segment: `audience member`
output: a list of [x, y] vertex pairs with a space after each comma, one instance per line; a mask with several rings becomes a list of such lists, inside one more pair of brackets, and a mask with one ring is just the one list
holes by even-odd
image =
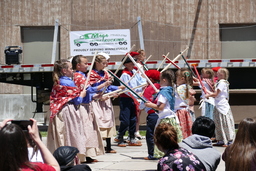
[[213, 171], [217, 169], [218, 163], [219, 165], [221, 155], [219, 151], [213, 148], [211, 139], [210, 139], [213, 135], [215, 130], [215, 126], [214, 121], [209, 118], [204, 116], [199, 116], [194, 122], [192, 126], [192, 135], [183, 140], [179, 145], [182, 147], [195, 154], [204, 165], [207, 171]]
[[221, 158], [225, 161], [226, 171], [255, 171], [256, 169], [256, 123], [255, 119], [249, 118], [245, 118], [240, 122], [238, 130], [234, 141], [231, 145], [226, 148]]
[[161, 123], [156, 127], [155, 134], [155, 143], [159, 149], [165, 153], [165, 156], [163, 157], [159, 160], [157, 169], [158, 171], [175, 170], [198, 171], [202, 171], [206, 170], [206, 169], [203, 164], [199, 159], [199, 158], [192, 153], [185, 149], [180, 147], [179, 146], [177, 142], [178, 138], [177, 139], [177, 134], [173, 126], [167, 123]]
[[6, 124], [8, 120], [3, 121], [0, 127], [2, 128], [0, 131], [0, 170], [3, 171], [57, 171], [61, 170], [56, 160], [41, 140], [39, 134], [37, 125], [37, 121], [33, 119], [29, 119], [33, 121], [32, 127], [28, 125], [28, 131], [31, 136], [31, 138], [34, 140], [43, 156], [44, 163], [29, 162], [28, 153], [26, 138], [22, 129], [18, 125], [14, 124]]
[[91, 169], [88, 165], [82, 164], [81, 166], [79, 158], [78, 159], [77, 155], [79, 152], [79, 150], [75, 147], [67, 146], [63, 146], [58, 148], [54, 151], [53, 156], [55, 157], [59, 164], [61, 168], [61, 171], [91, 171]]

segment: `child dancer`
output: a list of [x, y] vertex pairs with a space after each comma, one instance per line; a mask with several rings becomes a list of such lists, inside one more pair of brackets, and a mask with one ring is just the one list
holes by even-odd
[[[203, 90], [202, 93], [201, 98], [201, 103], [200, 107], [202, 107], [201, 111], [201, 115], [203, 116], [210, 117], [208, 118], [213, 119], [214, 103], [214, 99], [213, 97], [205, 98], [205, 94]], [[204, 68], [201, 70], [202, 82], [207, 90], [211, 92], [214, 92], [214, 80], [213, 82], [214, 73], [212, 69], [208, 68]]]
[[[114, 112], [112, 102], [111, 104], [111, 99], [107, 98], [109, 99], [103, 100], [93, 100], [91, 103], [92, 108], [93, 112], [97, 118], [98, 124], [101, 132], [102, 138], [106, 140], [106, 145], [105, 149], [106, 153], [116, 153], [116, 151], [111, 148], [111, 137], [113, 137], [116, 133], [116, 129]], [[105, 57], [101, 55], [97, 55], [94, 63], [92, 72], [90, 76], [90, 84], [92, 87], [96, 87], [111, 79], [109, 75], [104, 69], [107, 65], [107, 61]], [[105, 91], [101, 93], [108, 93], [112, 91], [114, 91], [118, 89], [123, 89], [126, 87], [122, 86], [118, 86], [110, 85], [106, 88], [104, 88]]]
[[[82, 163], [86, 160], [87, 163], [96, 162], [98, 161], [96, 159], [92, 159], [91, 157], [104, 154], [104, 149], [102, 139], [97, 121], [97, 118], [95, 117], [95, 113], [93, 113], [92, 108], [89, 104], [93, 99], [96, 93], [106, 85], [107, 84], [102, 84], [101, 86], [95, 87], [88, 86], [87, 89], [87, 95], [84, 97], [79, 109], [82, 115], [83, 125], [83, 127], [85, 131], [85, 135], [84, 135], [86, 138], [85, 142], [86, 146], [86, 151], [85, 158], [84, 160], [84, 156], [79, 156], [79, 157]], [[87, 70], [88, 66], [88, 61], [86, 57], [81, 55], [78, 55], [72, 58], [72, 66], [76, 71], [74, 75], [74, 80], [77, 86], [83, 89], [85, 85], [85, 81], [83, 81], [87, 78], [85, 74]]]
[[[135, 59], [136, 59], [137, 64], [143, 71], [148, 70], [146, 66], [143, 62], [144, 61], [146, 57], [145, 55], [145, 51], [141, 49], [140, 49], [136, 52], [130, 52], [130, 55]], [[142, 137], [139, 132], [140, 119], [141, 113], [142, 112], [140, 109], [139, 114], [137, 118], [136, 127], [135, 137], [139, 139], [142, 139]], [[136, 72], [139, 72], [140, 76], [143, 77], [142, 73], [141, 73], [138, 71]], [[141, 100], [139, 99], [138, 100], [141, 104]], [[137, 74], [139, 73], [135, 73]]]
[[[158, 110], [158, 120], [156, 126], [161, 123], [168, 123], [172, 125], [175, 129], [177, 133], [178, 138], [178, 142], [181, 142], [183, 138], [182, 135], [181, 129], [175, 114], [174, 111], [175, 98], [175, 94], [173, 90], [174, 80], [174, 74], [172, 70], [168, 69], [161, 73], [160, 80], [161, 89], [156, 98], [157, 103], [155, 104], [151, 102], [149, 102], [145, 103], [146, 106]], [[164, 153], [160, 151], [155, 147], [154, 152], [154, 156], [155, 158], [159, 158], [163, 156], [165, 154]]]
[[192, 120], [189, 111], [189, 99], [191, 95], [190, 94], [191, 85], [193, 84], [193, 81], [191, 73], [188, 69], [182, 68], [177, 71], [176, 72], [176, 82], [175, 101], [175, 108], [176, 114], [179, 119], [180, 124], [182, 132], [183, 138], [187, 138], [188, 136], [192, 135], [192, 129], [191, 131], [192, 125]]
[[71, 78], [73, 77], [73, 72], [71, 64], [69, 61], [63, 59], [55, 62], [54, 66], [53, 79], [54, 85], [51, 93], [50, 100], [51, 119], [49, 124], [47, 142], [48, 147], [52, 152], [61, 146], [73, 146], [78, 148], [80, 152], [78, 153], [85, 155], [85, 140], [83, 127], [83, 123], [81, 119], [82, 117], [80, 113], [77, 109], [77, 106], [81, 103], [83, 98], [86, 94], [86, 90], [81, 90], [76, 86], [74, 82]]
[[[119, 115], [120, 123], [118, 138], [115, 140], [118, 141], [118, 146], [121, 147], [126, 147], [123, 137], [127, 129], [129, 128], [129, 136], [130, 140], [128, 144], [130, 146], [142, 146], [141, 142], [135, 140], [136, 120], [136, 115], [138, 115], [139, 107], [139, 105], [137, 101], [131, 93], [124, 93], [120, 95], [120, 117]], [[136, 72], [135, 68], [134, 70], [134, 65], [130, 58], [127, 58], [123, 63], [125, 67], [120, 78], [124, 83], [128, 83], [129, 88], [134, 88], [138, 86], [146, 83], [145, 79], [141, 77], [141, 75], [140, 74], [136, 74], [133, 79], [129, 80]], [[137, 92], [142, 92], [142, 88], [138, 88], [133, 91]]]
[[216, 126], [215, 137], [216, 135], [217, 144], [213, 144], [216, 146], [224, 146], [224, 147], [232, 143], [235, 133], [234, 121], [230, 106], [228, 102], [229, 98], [229, 83], [227, 80], [229, 76], [229, 71], [225, 68], [220, 68], [217, 72], [217, 76], [219, 81], [216, 85], [215, 91], [213, 93], [209, 92], [210, 93], [205, 95], [206, 98], [210, 97], [214, 97], [215, 99], [214, 120]]
[[[157, 158], [154, 158], [154, 132], [155, 126], [157, 122], [158, 118], [158, 116], [157, 112], [153, 108], [145, 107], [145, 104], [143, 103], [142, 102], [140, 107], [144, 108], [147, 113], [148, 114], [146, 119], [147, 123], [146, 140], [148, 151], [148, 157], [144, 157], [145, 160], [153, 160]], [[158, 83], [160, 79], [160, 72], [156, 70], [149, 70], [144, 73], [147, 75], [147, 76], [157, 89], [160, 89], [160, 84]], [[153, 103], [155, 102], [156, 104], [156, 101], [154, 101], [154, 96], [156, 93], [156, 92], [153, 87], [149, 84], [145, 89], [143, 95], [145, 99]]]

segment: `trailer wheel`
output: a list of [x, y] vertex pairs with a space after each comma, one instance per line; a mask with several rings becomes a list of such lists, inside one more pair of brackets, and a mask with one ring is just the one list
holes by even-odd
[[81, 46], [80, 43], [77, 43], [76, 46], [80, 47]]
[[90, 46], [94, 46], [94, 43], [90, 43]]
[[119, 42], [119, 45], [122, 45], [123, 43], [124, 42]]
[[127, 45], [127, 42], [123, 42], [123, 45]]
[[94, 43], [95, 46], [98, 46], [98, 43]]

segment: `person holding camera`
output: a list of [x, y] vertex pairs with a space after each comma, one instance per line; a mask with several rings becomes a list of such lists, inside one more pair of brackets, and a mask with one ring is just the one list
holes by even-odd
[[58, 163], [51, 153], [40, 139], [39, 133], [37, 125], [37, 121], [33, 119], [29, 119], [33, 122], [32, 126], [28, 125], [27, 128], [30, 135], [33, 140], [38, 146], [43, 158], [44, 163], [30, 162], [28, 156], [28, 152], [26, 138], [24, 132], [19, 125], [13, 123], [7, 124], [12, 119], [5, 119], [0, 125], [0, 170], [7, 171], [5, 170], [12, 171], [33, 171], [31, 170], [38, 171], [61, 171]]

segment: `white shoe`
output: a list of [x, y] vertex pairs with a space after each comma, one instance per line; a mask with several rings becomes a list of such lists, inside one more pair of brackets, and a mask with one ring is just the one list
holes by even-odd
[[138, 131], [134, 133], [135, 137], [139, 139], [140, 141], [142, 138], [142, 137], [139, 133], [139, 131]]

